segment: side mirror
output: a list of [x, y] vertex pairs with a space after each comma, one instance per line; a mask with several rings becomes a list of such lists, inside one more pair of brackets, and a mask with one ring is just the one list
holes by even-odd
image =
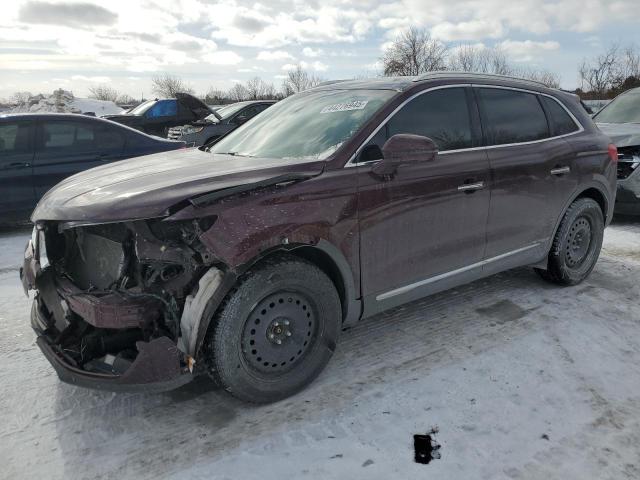
[[382, 148], [383, 160], [375, 165], [372, 170], [376, 174], [385, 176], [392, 175], [396, 170], [398, 165], [408, 163], [433, 161], [437, 157], [438, 149], [435, 143], [431, 138], [423, 136], [410, 134], [396, 134], [387, 140]]

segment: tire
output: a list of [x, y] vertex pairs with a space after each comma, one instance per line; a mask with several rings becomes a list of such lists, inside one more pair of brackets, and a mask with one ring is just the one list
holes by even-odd
[[548, 258], [548, 270], [536, 269], [537, 273], [545, 280], [554, 283], [567, 286], [579, 284], [591, 273], [598, 259], [602, 245], [604, 230], [604, 219], [602, 211], [598, 203], [591, 198], [581, 198], [572, 203], [565, 213], [554, 239]]
[[235, 397], [248, 402], [265, 403], [279, 400], [298, 392], [315, 379], [328, 362], [334, 351], [342, 322], [341, 303], [335, 287], [327, 275], [312, 263], [286, 254], [266, 260], [250, 270], [227, 296], [213, 319], [205, 350], [205, 358], [210, 374], [215, 381]]

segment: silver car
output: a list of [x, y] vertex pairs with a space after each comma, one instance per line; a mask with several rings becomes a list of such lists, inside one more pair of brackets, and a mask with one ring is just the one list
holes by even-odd
[[170, 128], [168, 132], [168, 138], [172, 140], [180, 140], [186, 142], [188, 146], [201, 146], [209, 143], [230, 132], [256, 115], [275, 103], [275, 100], [260, 100], [258, 101], [245, 101], [232, 104], [223, 107], [204, 118], [186, 125]]

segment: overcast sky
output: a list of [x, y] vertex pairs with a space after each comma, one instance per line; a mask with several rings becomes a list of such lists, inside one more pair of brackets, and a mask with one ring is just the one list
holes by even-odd
[[399, 0], [395, 1], [367, 0], [266, 0], [262, 1], [166, 0], [53, 1], [3, 0], [0, 33], [0, 98], [16, 91], [49, 92], [58, 87], [72, 90], [78, 96], [86, 96], [89, 86], [104, 83], [134, 96], [151, 96], [150, 79], [154, 74], [165, 72], [181, 76], [198, 92], [205, 92], [209, 87], [226, 88], [257, 75], [279, 86], [286, 70], [297, 63], [327, 79], [377, 74], [382, 45], [392, 40], [399, 30], [411, 25], [426, 27], [434, 37], [453, 46], [462, 43], [500, 45], [514, 61], [556, 71], [561, 75], [563, 87], [574, 88], [577, 84], [577, 66], [583, 57], [597, 54], [611, 42], [640, 43], [638, 25], [638, 0]]

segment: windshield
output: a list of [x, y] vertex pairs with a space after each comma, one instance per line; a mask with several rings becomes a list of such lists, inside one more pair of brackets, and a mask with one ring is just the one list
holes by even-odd
[[128, 112], [129, 114], [138, 115], [142, 115], [157, 101], [155, 100], [148, 100], [133, 108]]
[[210, 151], [214, 153], [228, 153], [240, 156], [276, 158], [326, 159], [332, 154], [347, 140], [383, 105], [397, 93], [390, 90], [325, 90], [307, 92], [295, 95], [275, 104], [225, 137], [212, 147]]
[[243, 103], [236, 103], [232, 104], [222, 107], [215, 111], [215, 114], [208, 115], [205, 119], [215, 123], [219, 121], [219, 118], [224, 120], [237, 112], [247, 105]]
[[601, 123], [640, 123], [640, 89], [635, 89], [621, 95], [616, 98], [593, 117], [596, 122]]

